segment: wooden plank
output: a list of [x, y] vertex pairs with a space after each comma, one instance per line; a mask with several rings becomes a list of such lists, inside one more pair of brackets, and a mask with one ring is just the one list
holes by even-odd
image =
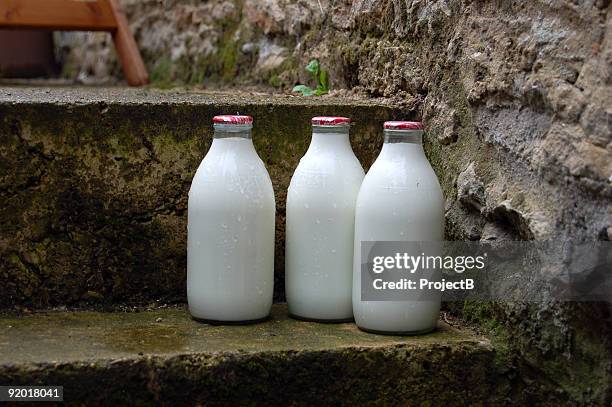
[[127, 20], [120, 7], [117, 0], [108, 0], [113, 11], [115, 19], [117, 23], [117, 29], [113, 34], [113, 38], [115, 45], [116, 51], [121, 62], [125, 78], [130, 86], [142, 86], [149, 82], [147, 70], [142, 60], [138, 47], [131, 31], [129, 28]]
[[109, 31], [115, 31], [117, 25], [113, 11], [108, 0], [0, 0], [0, 27], [57, 30]]

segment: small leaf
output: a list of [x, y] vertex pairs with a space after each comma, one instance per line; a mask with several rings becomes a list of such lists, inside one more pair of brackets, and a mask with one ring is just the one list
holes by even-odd
[[308, 87], [307, 87], [301, 91], [302, 95], [305, 96], [310, 96], [315, 95], [316, 91]]
[[320, 65], [318, 60], [316, 59], [312, 59], [305, 68], [306, 71], [312, 74], [316, 77], [318, 74], [320, 69]]
[[327, 70], [323, 69], [322, 69], [319, 74], [318, 83], [319, 81], [319, 85], [326, 93], [329, 89], [329, 85], [328, 74]]
[[302, 96], [310, 96], [314, 94], [315, 92], [314, 90], [307, 86], [303, 85], [296, 85], [292, 90], [292, 92], [298, 92], [302, 94]]
[[323, 88], [324, 87], [319, 86], [314, 92], [316, 96], [321, 96], [319, 95], [327, 94], [328, 92], [328, 90]]

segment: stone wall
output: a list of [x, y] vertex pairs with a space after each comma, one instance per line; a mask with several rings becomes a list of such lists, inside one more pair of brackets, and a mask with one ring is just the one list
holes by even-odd
[[[608, 209], [612, 197], [610, 111], [612, 71], [612, 27], [606, 2], [588, 2], [579, 6], [559, 1], [529, 3], [522, 2], [384, 1], [327, 2], [271, 0], [263, 1], [179, 1], [127, 0], [123, 2], [155, 85], [191, 84], [204, 86], [265, 84], [286, 87], [307, 79], [301, 68], [311, 57], [318, 57], [331, 72], [332, 88], [350, 88], [374, 96], [396, 97], [398, 103], [418, 106], [434, 140], [429, 146], [430, 156], [437, 166], [449, 199], [448, 210], [453, 236], [477, 238], [502, 234], [498, 227], [502, 222], [517, 237], [525, 239], [575, 236], [610, 239], [612, 216]], [[107, 34], [73, 34], [60, 40], [65, 50], [64, 73], [85, 81], [112, 80], [120, 74]], [[473, 154], [484, 149], [487, 154]]]
[[[194, 1], [128, 1], [123, 2], [154, 82], [159, 87], [180, 83], [205, 86], [228, 85], [269, 85], [285, 90], [306, 78], [302, 68], [311, 57], [318, 57], [330, 72], [332, 88], [345, 88], [368, 95], [394, 97], [398, 104], [415, 107], [421, 112], [428, 133], [427, 152], [441, 181], [447, 200], [447, 236], [452, 239], [612, 239], [612, 19], [609, 0], [572, 1], [568, 0], [514, 1], [407, 0], [305, 1], [274, 0]], [[509, 347], [523, 356], [530, 369], [539, 370], [571, 400], [581, 403], [612, 400], [610, 307], [599, 304], [558, 304], [543, 295], [542, 304], [468, 304], [463, 308], [465, 318], [479, 321], [508, 340]], [[80, 45], [65, 40], [65, 75], [86, 79], [116, 77], [119, 72], [106, 36], [98, 34], [79, 37]]]
[[25, 307], [39, 309], [61, 306], [82, 308], [102, 306], [110, 310], [124, 307], [186, 302], [187, 198], [193, 175], [212, 142], [212, 117], [227, 112], [243, 112], [254, 117], [253, 142], [270, 175], [276, 197], [275, 270], [274, 300], [284, 302], [285, 203], [291, 175], [307, 149], [311, 136], [309, 122], [313, 116], [337, 114], [362, 118], [352, 128], [352, 147], [365, 168], [370, 167], [382, 145], [380, 123], [412, 114], [377, 101], [327, 97], [324, 101], [295, 97], [226, 93], [206, 94], [181, 91], [157, 91], [115, 88], [16, 88], [0, 88], [0, 251], [0, 277], [6, 282], [0, 285], [0, 310]]

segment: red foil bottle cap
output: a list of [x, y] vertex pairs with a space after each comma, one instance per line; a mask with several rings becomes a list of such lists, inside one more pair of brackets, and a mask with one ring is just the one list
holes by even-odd
[[213, 117], [213, 123], [218, 124], [235, 124], [239, 125], [246, 124], [252, 124], [254, 119], [250, 116], [244, 115], [221, 115]]
[[313, 117], [311, 121], [312, 125], [327, 126], [336, 126], [347, 125], [351, 123], [351, 119], [346, 117], [321, 116], [317, 117]]
[[412, 121], [386, 121], [384, 124], [384, 129], [395, 130], [423, 130], [423, 126], [422, 122]]

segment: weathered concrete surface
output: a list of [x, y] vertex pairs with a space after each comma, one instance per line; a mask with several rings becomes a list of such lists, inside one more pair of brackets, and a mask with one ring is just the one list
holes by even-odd
[[2, 88], [0, 92], [0, 264], [0, 308], [23, 306], [38, 308], [59, 305], [89, 305], [146, 304], [154, 301], [185, 302], [186, 242], [186, 210], [188, 191], [195, 170], [209, 148], [212, 138], [212, 118], [215, 114], [240, 112], [254, 116], [254, 143], [271, 176], [277, 202], [275, 299], [284, 299], [284, 232], [286, 191], [292, 174], [310, 141], [310, 117], [323, 114], [348, 115], [356, 120], [351, 139], [357, 155], [366, 167], [373, 161], [382, 142], [382, 121], [411, 114], [375, 101], [332, 97], [319, 99], [247, 94], [208, 94], [115, 89], [48, 89]]
[[[0, 385], [64, 385], [64, 400], [70, 405], [117, 403], [135, 405], [154, 402], [175, 405], [229, 405], [258, 403], [269, 405], [312, 405], [324, 399], [327, 404], [434, 405], [472, 405], [480, 403], [525, 402], [526, 395], [512, 395], [516, 381], [506, 376], [496, 360], [494, 349], [485, 338], [440, 323], [437, 331], [429, 335], [414, 337], [396, 337], [372, 335], [359, 331], [354, 324], [321, 324], [300, 322], [288, 319], [286, 305], [274, 305], [272, 320], [253, 326], [209, 326], [192, 321], [183, 307], [135, 313], [50, 312], [23, 317], [0, 317]], [[552, 402], [558, 400], [556, 394], [542, 394], [532, 400]]]
[[148, 355], [173, 356], [193, 353], [246, 352], [317, 351], [356, 347], [361, 348], [404, 346], [425, 347], [440, 344], [451, 346], [455, 344], [469, 344], [490, 352], [492, 347], [485, 338], [470, 333], [466, 330], [460, 331], [441, 321], [433, 334], [409, 337], [375, 335], [360, 331], [354, 323], [332, 324], [323, 324], [299, 321], [289, 318], [286, 304], [274, 304], [270, 320], [255, 325], [220, 326], [201, 323], [191, 319], [187, 309], [182, 306], [145, 310], [137, 312], [38, 311], [26, 316], [10, 313], [0, 314], [0, 365], [13, 364], [33, 364], [49, 362], [60, 363], [137, 357], [141, 353]]

